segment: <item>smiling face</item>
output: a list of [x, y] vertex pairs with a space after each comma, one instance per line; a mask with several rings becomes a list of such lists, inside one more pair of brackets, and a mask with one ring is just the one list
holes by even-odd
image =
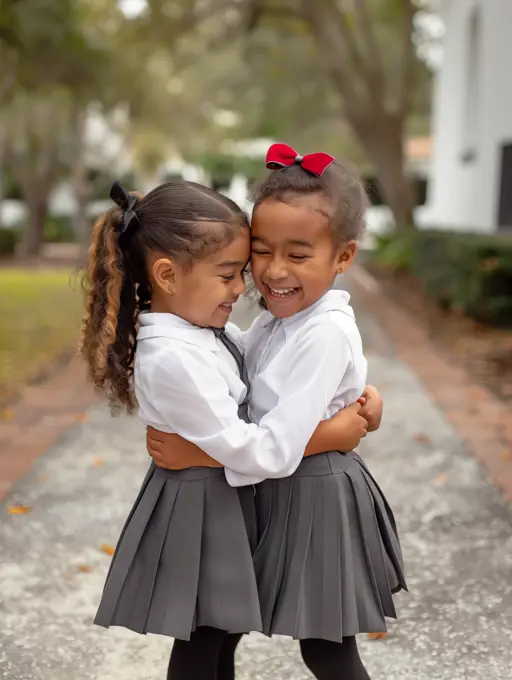
[[245, 290], [244, 275], [249, 256], [249, 229], [243, 226], [230, 243], [189, 266], [182, 265], [168, 258], [155, 259], [151, 268], [153, 293], [152, 300], [152, 311], [170, 312], [198, 326], [222, 328], [227, 322], [234, 303]]
[[335, 244], [324, 199], [320, 194], [310, 194], [286, 203], [269, 198], [262, 201], [255, 209], [251, 225], [252, 246], [251, 251], [251, 268], [256, 287], [264, 298], [268, 309], [274, 316], [282, 318], [289, 317], [311, 306], [330, 288], [336, 275], [345, 271], [352, 262], [357, 249], [356, 241]]

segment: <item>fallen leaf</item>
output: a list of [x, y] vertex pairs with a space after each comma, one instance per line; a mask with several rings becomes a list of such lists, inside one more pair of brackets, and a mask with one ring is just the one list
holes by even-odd
[[433, 480], [434, 484], [442, 485], [447, 483], [448, 481], [448, 475], [444, 474], [438, 474]]
[[101, 551], [108, 555], [112, 556], [115, 552], [115, 548], [108, 544], [102, 544], [100, 547], [100, 551]]
[[103, 465], [104, 460], [100, 457], [95, 457], [93, 460], [92, 465], [96, 467]]
[[24, 515], [29, 513], [33, 509], [29, 506], [21, 505], [13, 505], [7, 507], [7, 510], [10, 515]]
[[499, 458], [502, 460], [512, 460], [512, 452], [507, 450], [503, 450], [499, 455]]
[[379, 632], [377, 633], [368, 633], [368, 639], [373, 640], [382, 640], [387, 639], [389, 633], [385, 632]]
[[12, 420], [14, 417], [14, 413], [11, 409], [5, 408], [1, 413], [0, 419], [5, 420]]
[[76, 569], [80, 572], [88, 573], [92, 571], [92, 567], [88, 565], [77, 565]]
[[418, 433], [413, 436], [414, 440], [420, 443], [426, 444], [430, 444], [432, 443], [432, 439], [427, 435], [423, 433]]

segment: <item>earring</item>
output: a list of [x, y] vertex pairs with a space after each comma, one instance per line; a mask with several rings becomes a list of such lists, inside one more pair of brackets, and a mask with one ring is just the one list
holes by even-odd
[[168, 292], [171, 296], [175, 294], [175, 289], [171, 284], [168, 288]]

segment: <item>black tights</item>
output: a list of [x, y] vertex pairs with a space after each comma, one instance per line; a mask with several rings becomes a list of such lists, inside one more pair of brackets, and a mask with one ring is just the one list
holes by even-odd
[[342, 644], [320, 639], [306, 639], [300, 641], [301, 654], [305, 664], [317, 680], [371, 680], [360, 658], [355, 637], [345, 637]]
[[169, 680], [235, 680], [235, 650], [243, 634], [229, 634], [224, 631], [210, 627], [199, 627], [191, 635], [190, 641], [175, 640], [169, 664], [167, 678]]
[[[235, 650], [243, 635], [232, 634], [210, 627], [201, 627], [192, 633], [190, 641], [175, 640], [167, 675], [167, 680], [235, 680]], [[359, 656], [355, 637], [345, 637], [342, 644], [319, 639], [306, 639], [299, 642], [304, 663], [317, 680], [371, 680]]]

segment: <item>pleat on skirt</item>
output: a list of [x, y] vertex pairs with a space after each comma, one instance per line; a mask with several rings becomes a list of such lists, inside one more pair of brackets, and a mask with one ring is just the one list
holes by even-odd
[[294, 475], [285, 479], [267, 480], [256, 486], [256, 502], [260, 539], [254, 558], [263, 622], [263, 632], [268, 635], [279, 634], [299, 639], [317, 638], [341, 643], [343, 637], [365, 632], [386, 632], [386, 617], [397, 618], [392, 594], [406, 588], [401, 550], [395, 520], [390, 506], [361, 458], [355, 453], [328, 452], [304, 459]]
[[95, 621], [100, 627], [121, 626], [139, 633], [156, 633], [187, 641], [197, 626], [212, 626], [234, 634], [263, 630], [252, 555], [257, 539], [254, 487], [232, 488], [226, 482], [223, 469], [196, 468], [178, 471], [161, 470], [152, 463], [120, 536], [108, 575]]

